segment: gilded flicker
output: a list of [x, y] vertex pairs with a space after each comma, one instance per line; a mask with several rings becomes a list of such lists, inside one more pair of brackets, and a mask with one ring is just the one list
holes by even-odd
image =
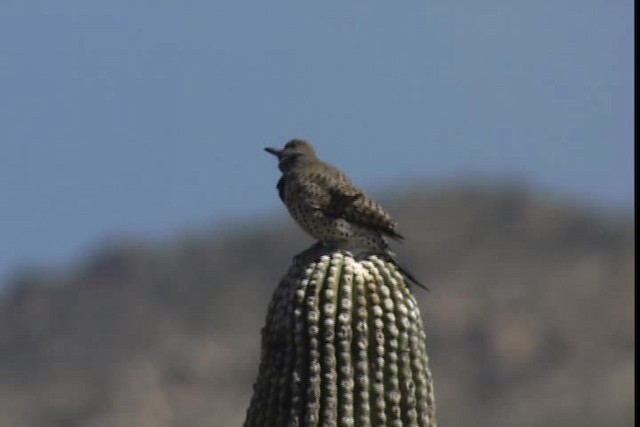
[[293, 139], [286, 144], [282, 150], [269, 147], [264, 149], [278, 158], [278, 166], [282, 174], [277, 186], [279, 195], [291, 215], [301, 228], [324, 245], [349, 250], [360, 249], [367, 252], [385, 256], [411, 281], [426, 289], [424, 285], [419, 282], [405, 269], [399, 265], [385, 238], [402, 240], [403, 236], [398, 233], [396, 222], [384, 208], [352, 183], [344, 173], [319, 159], [310, 143], [300, 139]]

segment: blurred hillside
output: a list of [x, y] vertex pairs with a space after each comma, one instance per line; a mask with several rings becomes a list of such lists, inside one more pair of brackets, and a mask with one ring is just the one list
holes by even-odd
[[[634, 421], [634, 226], [630, 217], [616, 216], [519, 189], [468, 189], [457, 187], [409, 194], [387, 202], [408, 239], [397, 251], [406, 265], [431, 286], [430, 294], [416, 289], [428, 335], [428, 348], [435, 380], [440, 426], [632, 426]], [[124, 244], [107, 247], [63, 275], [52, 277], [24, 277], [0, 304], [0, 427], [63, 426], [105, 427], [238, 426], [243, 421], [258, 363], [259, 335], [270, 295], [293, 255], [312, 242], [290, 223], [289, 228], [277, 228], [272, 224], [247, 224], [243, 232], [186, 237], [162, 246]]]

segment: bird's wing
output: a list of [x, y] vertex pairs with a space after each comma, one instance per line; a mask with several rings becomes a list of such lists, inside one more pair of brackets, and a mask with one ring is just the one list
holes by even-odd
[[344, 174], [334, 168], [331, 174], [319, 173], [312, 174], [311, 180], [318, 186], [323, 188], [327, 196], [321, 199], [323, 203], [318, 207], [327, 215], [338, 218], [342, 218], [350, 222], [375, 229], [391, 237], [399, 240], [403, 238], [395, 229], [396, 223], [388, 212], [374, 200], [369, 197], [361, 190]]

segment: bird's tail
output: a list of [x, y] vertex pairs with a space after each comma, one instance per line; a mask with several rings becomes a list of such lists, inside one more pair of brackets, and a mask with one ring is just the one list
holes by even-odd
[[399, 264], [394, 253], [388, 248], [385, 252], [385, 257], [389, 262], [393, 263], [399, 272], [403, 275], [411, 282], [422, 288], [427, 291], [430, 291], [428, 287], [416, 279], [406, 268]]

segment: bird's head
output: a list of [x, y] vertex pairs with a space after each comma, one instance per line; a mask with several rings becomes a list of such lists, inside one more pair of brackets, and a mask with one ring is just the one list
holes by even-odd
[[264, 150], [278, 158], [278, 166], [281, 171], [285, 173], [298, 165], [308, 161], [312, 161], [317, 159], [315, 152], [311, 144], [304, 140], [300, 139], [293, 139], [285, 144], [284, 149], [278, 149], [270, 147], [266, 147]]

